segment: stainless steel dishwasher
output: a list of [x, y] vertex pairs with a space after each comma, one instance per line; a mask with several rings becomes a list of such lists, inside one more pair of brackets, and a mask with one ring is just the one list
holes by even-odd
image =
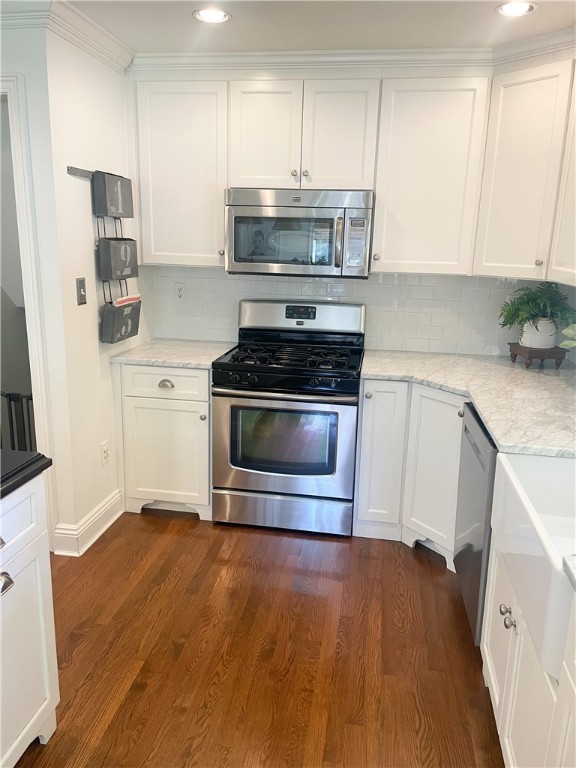
[[497, 448], [471, 403], [465, 403], [461, 413], [463, 417], [455, 534], [454, 564], [468, 618], [476, 645], [480, 644], [491, 532], [491, 512]]

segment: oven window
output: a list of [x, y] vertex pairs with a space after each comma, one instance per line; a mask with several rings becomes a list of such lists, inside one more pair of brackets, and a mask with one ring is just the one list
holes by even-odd
[[234, 216], [234, 262], [281, 264], [293, 264], [311, 266], [332, 266], [333, 260], [334, 218], [282, 217], [260, 217]]
[[295, 410], [233, 406], [231, 410], [231, 462], [233, 466], [255, 471], [294, 475], [332, 475], [335, 470], [338, 414], [323, 411]]

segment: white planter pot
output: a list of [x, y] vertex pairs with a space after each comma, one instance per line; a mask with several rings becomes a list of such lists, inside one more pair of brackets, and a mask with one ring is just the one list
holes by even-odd
[[539, 318], [537, 328], [531, 323], [526, 323], [523, 328], [523, 331], [520, 342], [521, 346], [540, 349], [550, 349], [556, 347], [556, 342], [557, 330], [553, 322], [547, 318]]

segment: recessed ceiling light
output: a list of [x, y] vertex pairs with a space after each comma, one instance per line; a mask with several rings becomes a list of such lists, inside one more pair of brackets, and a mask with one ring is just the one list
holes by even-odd
[[228, 21], [231, 17], [229, 13], [213, 8], [207, 8], [194, 12], [193, 16], [200, 21], [211, 23], [222, 23]]
[[508, 2], [501, 5], [497, 8], [500, 14], [511, 17], [517, 17], [529, 14], [535, 11], [538, 7], [536, 3], [524, 2]]

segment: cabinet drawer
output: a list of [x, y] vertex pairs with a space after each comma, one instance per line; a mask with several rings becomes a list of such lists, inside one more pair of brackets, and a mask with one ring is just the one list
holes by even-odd
[[178, 400], [209, 401], [209, 371], [201, 369], [192, 369], [150, 366], [138, 366], [124, 365], [122, 371], [123, 394], [129, 396], [151, 397]]
[[44, 477], [40, 474], [2, 499], [0, 506], [0, 532], [4, 545], [0, 551], [0, 562], [4, 563], [44, 531], [47, 530]]

